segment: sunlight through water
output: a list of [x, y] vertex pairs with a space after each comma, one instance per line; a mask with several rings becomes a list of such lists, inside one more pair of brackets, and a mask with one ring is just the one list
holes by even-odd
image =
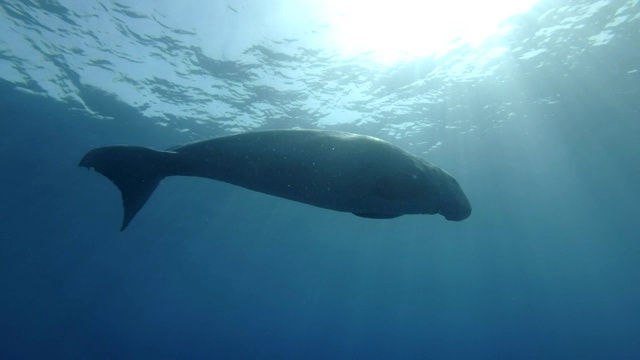
[[357, 0], [318, 0], [319, 15], [329, 28], [331, 41], [343, 55], [348, 56], [363, 53], [370, 53], [379, 63], [392, 64], [400, 61], [429, 56], [441, 56], [451, 50], [467, 45], [477, 47], [492, 35], [508, 32], [510, 28], [503, 22], [510, 17], [530, 10], [540, 0], [489, 0], [485, 1], [465, 0], [438, 1], [394, 0], [375, 1]]

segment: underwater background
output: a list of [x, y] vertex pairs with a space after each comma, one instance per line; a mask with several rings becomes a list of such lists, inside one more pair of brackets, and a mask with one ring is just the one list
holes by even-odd
[[[473, 44], [454, 37], [446, 50], [425, 54], [386, 54], [339, 43], [341, 26], [333, 25], [314, 1], [145, 1], [1, 0], [0, 15], [0, 359], [16, 359], [640, 359], [640, 6], [637, 1], [541, 0], [502, 20], [501, 30]], [[123, 208], [118, 190], [105, 177], [77, 166], [84, 153], [95, 147], [129, 143], [161, 149], [190, 142], [249, 130], [305, 128], [347, 131], [380, 137], [447, 170], [459, 181], [473, 205], [473, 214], [463, 222], [449, 222], [440, 216], [411, 215], [389, 220], [373, 220], [305, 205], [205, 179], [178, 177], [165, 179], [125, 232], [119, 232]], [[377, 17], [373, 29], [381, 29], [371, 43], [378, 44], [391, 29], [391, 18]], [[430, 37], [409, 27], [414, 43]]]

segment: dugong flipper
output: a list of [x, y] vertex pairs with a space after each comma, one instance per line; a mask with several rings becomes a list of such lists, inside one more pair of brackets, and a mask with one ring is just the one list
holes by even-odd
[[108, 146], [89, 151], [80, 162], [80, 166], [93, 168], [114, 182], [121, 191], [124, 209], [123, 231], [143, 206], [163, 178], [169, 176], [196, 176], [222, 181], [257, 191], [332, 210], [350, 212], [358, 216], [377, 219], [392, 218], [407, 214], [442, 214], [447, 220], [461, 221], [471, 214], [470, 203], [456, 180], [443, 170], [382, 140], [372, 137], [342, 132], [314, 130], [275, 130], [244, 133], [191, 143], [162, 151], [136, 146]]

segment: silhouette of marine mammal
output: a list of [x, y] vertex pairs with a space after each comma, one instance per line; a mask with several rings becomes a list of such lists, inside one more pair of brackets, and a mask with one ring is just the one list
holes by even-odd
[[89, 151], [80, 162], [80, 166], [94, 169], [111, 180], [121, 191], [124, 209], [124, 217], [121, 230], [125, 229], [153, 192], [162, 179], [168, 176], [196, 176], [222, 181], [256, 191], [336, 211], [351, 212], [357, 216], [377, 219], [392, 218], [407, 214], [441, 214], [448, 220], [461, 221], [471, 214], [470, 203], [457, 181], [443, 170], [381, 139], [343, 132], [315, 130], [274, 130], [244, 133], [191, 143], [160, 151], [138, 146], [108, 146]]

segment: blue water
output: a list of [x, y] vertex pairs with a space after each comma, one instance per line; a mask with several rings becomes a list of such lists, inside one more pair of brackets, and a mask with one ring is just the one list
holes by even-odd
[[[509, 19], [513, 31], [488, 39], [480, 46], [461, 46], [442, 56], [409, 59], [391, 64], [376, 63], [369, 54], [345, 56], [302, 40], [313, 28], [299, 30], [300, 40], [281, 30], [263, 34], [252, 2], [214, 2], [208, 13], [216, 16], [211, 32], [200, 33], [189, 23], [179, 26], [175, 17], [202, 12], [195, 1], [167, 13], [168, 4], [144, 5], [134, 2], [4, 1], [0, 6], [0, 359], [640, 359], [640, 7], [637, 1], [542, 1], [528, 12]], [[449, 222], [440, 216], [412, 215], [390, 220], [372, 220], [313, 207], [204, 179], [166, 178], [125, 232], [119, 232], [122, 214], [119, 192], [105, 177], [77, 166], [80, 159], [91, 148], [115, 144], [136, 144], [163, 149], [186, 142], [245, 131], [277, 128], [317, 128], [349, 131], [381, 137], [444, 168], [458, 179], [473, 204], [473, 215], [463, 222]]]

